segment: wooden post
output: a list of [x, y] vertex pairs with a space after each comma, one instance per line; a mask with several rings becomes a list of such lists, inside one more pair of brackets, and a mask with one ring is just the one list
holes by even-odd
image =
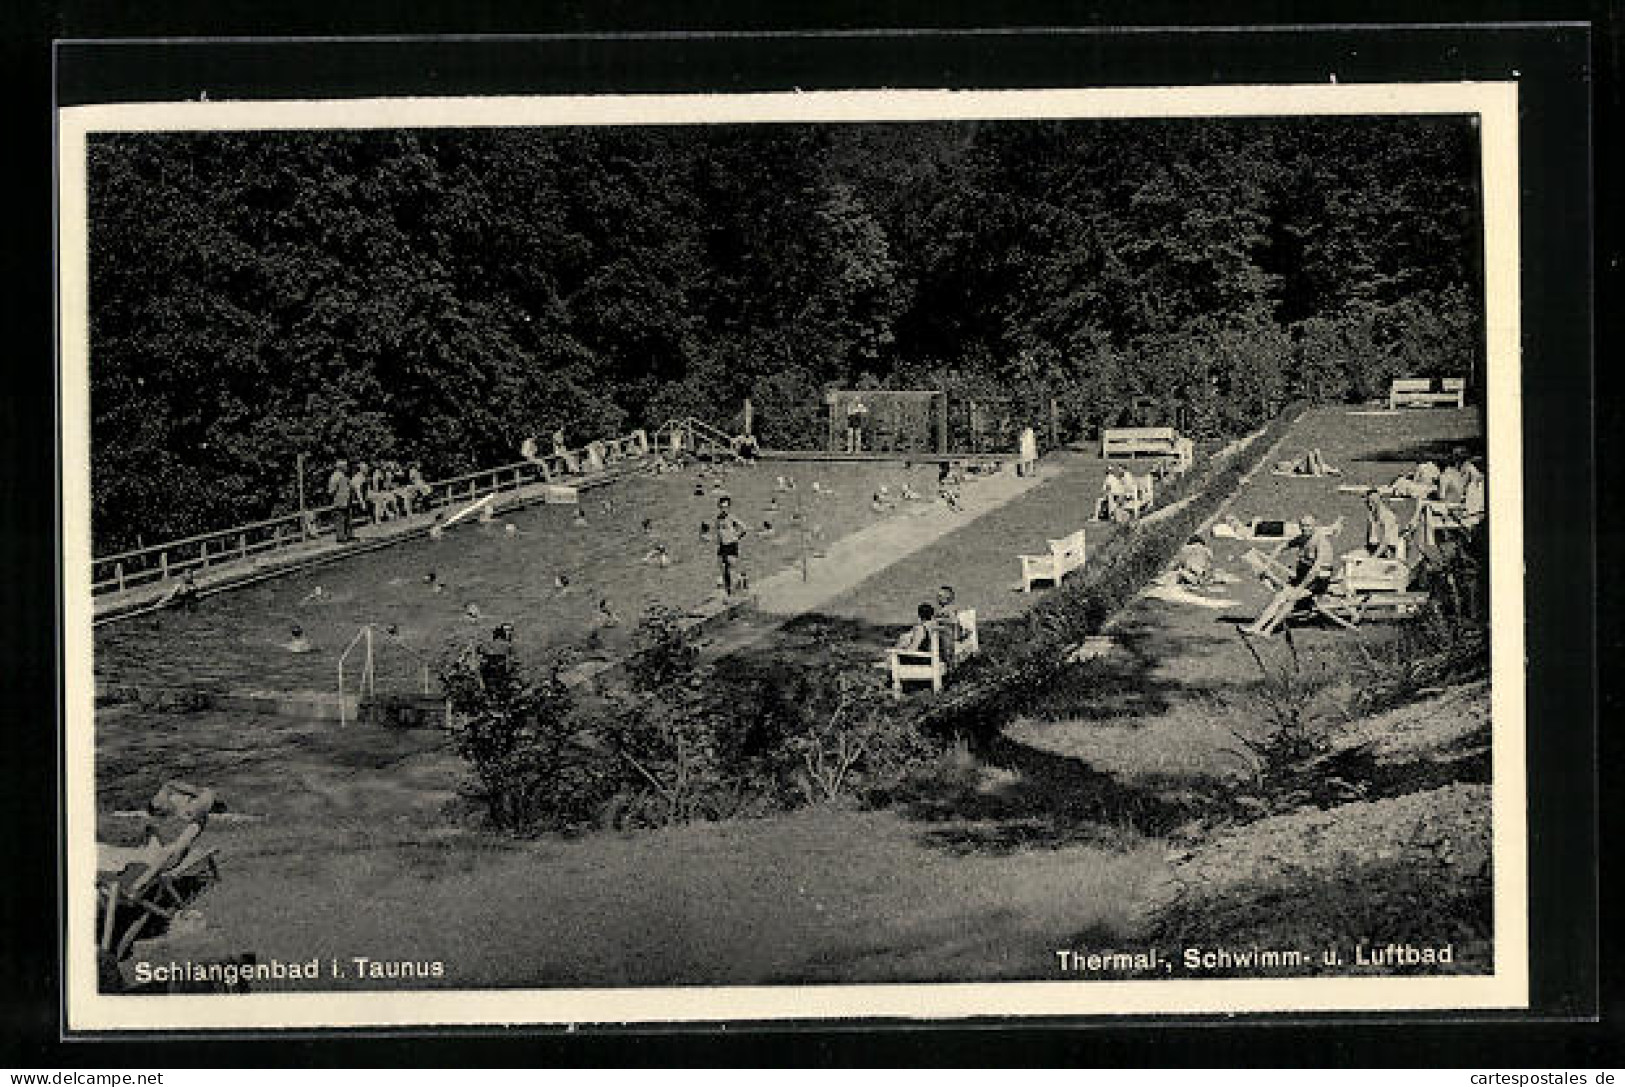
[[753, 405], [750, 398], [746, 397], [744, 401], [744, 434], [749, 437], [753, 432]]
[[1050, 397], [1049, 404], [1050, 443], [1052, 448], [1056, 449], [1060, 448], [1059, 425], [1059, 413], [1058, 402], [1056, 398]]
[[305, 454], [301, 452], [296, 455], [296, 467], [298, 498], [298, 506], [300, 515], [301, 535], [306, 534], [308, 524], [306, 510], [305, 475]]
[[981, 422], [979, 405], [973, 400], [969, 406], [969, 415], [971, 435], [971, 447], [973, 452], [981, 452]]
[[240, 533], [238, 540], [239, 559], [245, 559], [247, 552], [246, 533]]
[[169, 572], [168, 555], [167, 550], [159, 552], [160, 567], [163, 580], [168, 580], [170, 576]]
[[800, 556], [802, 579], [805, 584], [809, 579], [808, 546], [808, 528], [805, 517], [802, 491], [798, 485], [796, 492], [797, 518], [800, 528]]
[[121, 592], [126, 586], [124, 564], [121, 562], [116, 564], [115, 569], [115, 574], [118, 586]]
[[946, 455], [949, 451], [948, 416], [947, 395], [945, 391], [939, 391], [937, 395], [938, 449], [939, 454]]

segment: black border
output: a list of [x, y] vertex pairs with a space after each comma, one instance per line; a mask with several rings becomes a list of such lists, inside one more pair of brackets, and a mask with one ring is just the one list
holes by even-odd
[[[697, 34], [440, 42], [125, 45], [48, 47], [48, 39], [241, 32], [314, 34], [514, 30], [491, 8], [428, 7], [410, 21], [367, 5], [322, 13], [293, 28], [234, 5], [176, 5], [136, 19], [85, 5], [37, 12], [31, 35], [6, 34], [11, 73], [27, 75], [46, 107], [19, 116], [30, 162], [44, 161], [44, 175], [23, 173], [32, 207], [12, 217], [30, 260], [26, 287], [6, 294], [6, 309], [35, 318], [17, 338], [0, 428], [10, 442], [0, 552], [20, 574], [0, 579], [0, 614], [28, 618], [4, 640], [16, 704], [11, 755], [36, 794], [13, 814], [9, 836], [42, 845], [56, 842], [55, 743], [57, 641], [43, 619], [56, 613], [53, 465], [38, 454], [55, 440], [51, 281], [39, 271], [50, 266], [50, 65], [56, 60], [67, 102], [129, 86], [145, 98], [286, 97], [291, 88], [337, 95], [730, 90], [875, 86], [994, 87], [1292, 82], [1499, 79], [1517, 69], [1520, 82], [1528, 579], [1531, 938], [1534, 1006], [1546, 1015], [1582, 1019], [1597, 1012], [1595, 767], [1594, 547], [1618, 541], [1617, 503], [1602, 502], [1603, 534], [1579, 496], [1592, 493], [1591, 230], [1608, 229], [1598, 264], [1617, 287], [1617, 217], [1606, 199], [1590, 221], [1592, 168], [1602, 170], [1596, 193], [1619, 192], [1618, 136], [1589, 147], [1593, 64], [1609, 79], [1596, 103], [1618, 125], [1619, 10], [1614, 2], [1566, 12], [1585, 25], [1296, 30], [1237, 29], [1052, 32], [1008, 27], [994, 33], [829, 34], [843, 29], [833, 8], [817, 21], [792, 8], [749, 14], [785, 27], [823, 25], [826, 34], [715, 38]], [[1241, 1026], [982, 1024], [906, 1030], [895, 1026], [731, 1029], [726, 1036], [680, 1028], [627, 1035], [608, 1030], [534, 1037], [523, 1051], [491, 1044], [514, 1031], [462, 1031], [428, 1042], [374, 1032], [347, 1033], [340, 1045], [368, 1063], [736, 1063], [1225, 1063], [1245, 1038], [1248, 1063], [1574, 1064], [1618, 1051], [1615, 1031], [1576, 1023], [1432, 1025], [1403, 1016], [1303, 1021], [1261, 1032]], [[0, 899], [3, 1060], [28, 1065], [248, 1063], [316, 1067], [336, 1060], [331, 1035], [319, 1040], [59, 1043], [55, 940], [56, 861], [50, 846], [14, 870]], [[592, 15], [594, 32], [653, 26], [719, 27], [726, 13], [695, 9], [681, 25], [612, 3]], [[1294, 22], [1290, 4], [1228, 6], [1225, 21]], [[590, 29], [580, 13], [544, 11], [522, 29], [560, 33]], [[1556, 7], [1478, 3], [1471, 16], [1554, 19]], [[1149, 4], [1119, 14], [1172, 25], [1194, 16], [1183, 5]], [[895, 6], [849, 19], [845, 28], [908, 23]], [[1602, 447], [1618, 419], [1617, 401], [1597, 400]], [[959, 9], [934, 10], [936, 25], [980, 23]], [[1570, 495], [1560, 522], [1539, 504], [1541, 495]], [[1099, 9], [1044, 24], [1103, 22]], [[1605, 337], [1617, 331], [1606, 302], [1596, 314]], [[1608, 650], [1620, 647], [1617, 618], [1602, 631]], [[1270, 1060], [1250, 1048], [1264, 1034]]]

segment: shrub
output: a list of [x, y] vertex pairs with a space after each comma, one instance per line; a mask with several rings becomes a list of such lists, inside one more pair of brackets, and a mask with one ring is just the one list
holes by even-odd
[[884, 796], [918, 767], [937, 757], [943, 746], [921, 732], [911, 717], [898, 713], [890, 695], [837, 674], [833, 678], [834, 698], [802, 701], [801, 728], [785, 737], [778, 751], [783, 764], [800, 797], [807, 803], [831, 803], [858, 796]]
[[517, 662], [488, 658], [466, 650], [454, 653], [441, 667], [442, 686], [454, 712], [463, 720], [457, 739], [460, 753], [472, 764], [491, 823], [502, 829], [516, 833], [573, 829], [592, 823], [600, 806], [612, 791], [616, 773], [602, 753], [580, 739], [573, 697], [560, 678], [565, 659], [551, 658], [532, 676]]
[[608, 821], [618, 826], [664, 826], [734, 815], [749, 807], [772, 806], [776, 789], [753, 752], [755, 734], [765, 726], [766, 700], [760, 683], [732, 680], [713, 667], [702, 665], [680, 612], [657, 605], [640, 622], [625, 670], [626, 688], [613, 692], [602, 729], [607, 746], [621, 765], [621, 787], [608, 808]]
[[1289, 809], [1329, 791], [1339, 800], [1357, 788], [1339, 780], [1315, 773], [1316, 763], [1330, 751], [1335, 709], [1337, 718], [1348, 719], [1347, 710], [1332, 697], [1331, 689], [1341, 678], [1325, 657], [1307, 662], [1300, 653], [1290, 629], [1286, 629], [1281, 640], [1286, 652], [1279, 659], [1267, 660], [1254, 638], [1242, 632], [1242, 640], [1258, 667], [1261, 679], [1248, 696], [1245, 717], [1262, 724], [1261, 734], [1250, 735], [1235, 729], [1229, 730], [1248, 755], [1258, 801], [1271, 810]]
[[1428, 601], [1410, 621], [1395, 627], [1388, 638], [1376, 641], [1352, 640], [1349, 651], [1349, 669], [1357, 677], [1360, 709], [1371, 712], [1407, 702], [1430, 690], [1487, 677], [1489, 670], [1488, 580], [1487, 534], [1481, 527], [1452, 542], [1425, 550], [1418, 566], [1414, 587], [1430, 592]]

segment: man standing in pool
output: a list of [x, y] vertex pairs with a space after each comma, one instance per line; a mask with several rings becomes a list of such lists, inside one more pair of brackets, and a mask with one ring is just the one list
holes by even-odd
[[735, 574], [740, 559], [740, 544], [747, 531], [746, 526], [731, 513], [731, 498], [725, 495], [718, 498], [718, 510], [715, 529], [722, 586], [726, 594], [731, 596], [734, 590]]

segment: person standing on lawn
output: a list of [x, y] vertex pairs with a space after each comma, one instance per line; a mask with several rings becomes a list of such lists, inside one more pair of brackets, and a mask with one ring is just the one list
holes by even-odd
[[718, 509], [715, 529], [722, 586], [726, 594], [732, 596], [734, 589], [737, 569], [740, 561], [740, 544], [747, 532], [747, 527], [731, 513], [731, 499], [725, 495], [718, 498]]

